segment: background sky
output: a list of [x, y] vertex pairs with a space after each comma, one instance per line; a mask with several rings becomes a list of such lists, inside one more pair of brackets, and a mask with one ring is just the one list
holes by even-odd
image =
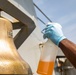
[[[63, 28], [62, 29], [65, 36], [70, 40], [75, 43], [76, 43], [76, 0], [33, 0], [36, 5], [50, 18], [53, 22], [56, 22], [61, 24]], [[49, 22], [39, 11], [35, 9], [36, 11], [37, 16], [41, 19], [46, 23]], [[39, 27], [40, 25], [41, 30], [46, 26], [42, 24], [42, 23], [38, 21], [39, 23]]]

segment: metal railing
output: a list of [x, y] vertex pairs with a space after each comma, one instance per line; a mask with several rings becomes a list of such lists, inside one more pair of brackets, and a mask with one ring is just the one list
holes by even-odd
[[[44, 15], [46, 19], [50, 22], [52, 22], [49, 17], [48, 18], [46, 14], [45, 16], [45, 13], [34, 3], [33, 3], [36, 8], [36, 10], [37, 8], [39, 12], [40, 10], [40, 14], [41, 12], [43, 16]], [[43, 21], [38, 17], [36, 18], [45, 25], [46, 23]]]

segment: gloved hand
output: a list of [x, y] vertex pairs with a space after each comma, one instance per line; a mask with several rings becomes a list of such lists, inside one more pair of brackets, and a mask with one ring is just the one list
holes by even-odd
[[47, 25], [45, 29], [42, 30], [44, 31], [42, 31], [44, 35], [43, 34], [44, 40], [46, 38], [51, 39], [51, 41], [57, 45], [59, 45], [59, 42], [64, 39], [66, 38], [63, 34], [61, 25], [57, 23], [51, 23]]

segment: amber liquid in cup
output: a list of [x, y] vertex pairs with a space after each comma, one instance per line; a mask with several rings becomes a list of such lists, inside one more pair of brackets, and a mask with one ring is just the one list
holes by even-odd
[[37, 73], [43, 75], [52, 75], [54, 67], [54, 61], [39, 61], [38, 70], [37, 68]]

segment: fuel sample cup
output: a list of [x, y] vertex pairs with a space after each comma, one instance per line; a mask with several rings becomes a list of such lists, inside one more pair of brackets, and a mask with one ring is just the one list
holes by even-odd
[[55, 59], [58, 51], [58, 47], [50, 40], [47, 41], [47, 42], [43, 44], [43, 46], [40, 59], [38, 66], [37, 73], [43, 75], [52, 75], [54, 67]]

